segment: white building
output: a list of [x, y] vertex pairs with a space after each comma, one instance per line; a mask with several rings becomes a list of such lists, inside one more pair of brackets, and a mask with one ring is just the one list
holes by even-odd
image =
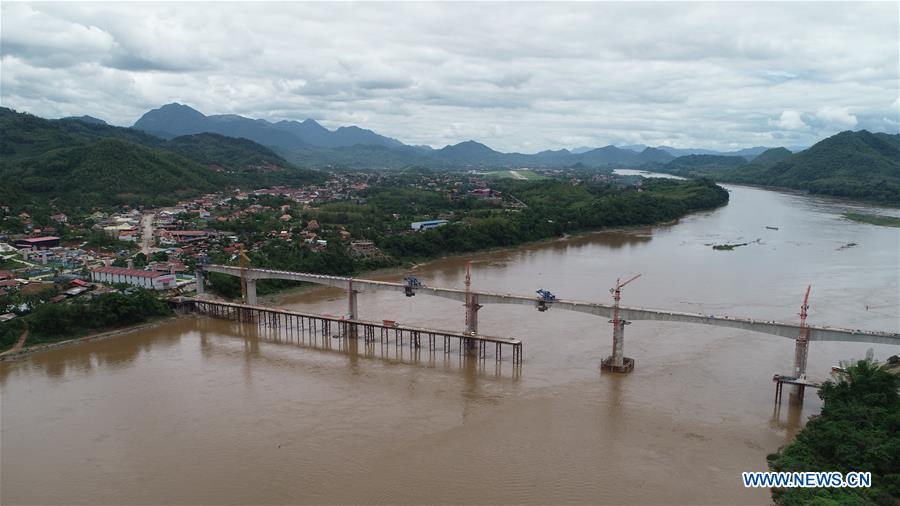
[[411, 230], [422, 231], [427, 230], [439, 227], [445, 225], [449, 224], [449, 220], [437, 220], [431, 220], [411, 223]]
[[92, 281], [102, 283], [122, 283], [154, 290], [161, 290], [175, 287], [176, 281], [175, 274], [156, 271], [149, 271], [107, 266], [96, 268], [91, 271], [91, 277]]

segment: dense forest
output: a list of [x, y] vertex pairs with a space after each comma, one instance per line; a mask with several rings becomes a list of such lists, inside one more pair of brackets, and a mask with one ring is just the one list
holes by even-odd
[[705, 156], [681, 157], [659, 167], [660, 171], [690, 177], [707, 177], [722, 182], [744, 183], [800, 189], [811, 193], [859, 199], [892, 205], [900, 205], [900, 134], [872, 133], [864, 130], [859, 132], [846, 131], [823, 140], [806, 150], [793, 154], [783, 149], [772, 149], [765, 152], [751, 162], [745, 163], [736, 157]]
[[503, 187], [528, 206], [517, 213], [495, 214], [415, 234], [409, 234], [384, 240], [382, 246], [394, 255], [403, 258], [428, 257], [449, 253], [457, 253], [495, 247], [504, 247], [559, 236], [568, 233], [602, 228], [653, 224], [675, 219], [696, 210], [713, 208], [727, 203], [728, 193], [708, 180], [684, 182], [660, 179], [647, 179], [641, 189], [618, 189], [609, 185], [573, 185], [563, 182], [548, 181], [526, 182], [509, 180]]
[[827, 382], [819, 392], [824, 404], [821, 414], [812, 418], [792, 442], [775, 454], [769, 456], [770, 467], [773, 471], [796, 472], [815, 471], [872, 472], [872, 488], [794, 488], [773, 490], [773, 497], [777, 504], [788, 506], [815, 504], [830, 505], [899, 504], [900, 496], [900, 376], [868, 360], [862, 360], [847, 368], [839, 380]]
[[0, 107], [0, 177], [5, 183], [0, 187], [0, 202], [16, 209], [53, 202], [60, 209], [122, 204], [156, 206], [173, 204], [181, 198], [228, 187], [255, 187], [277, 184], [303, 183], [322, 179], [322, 173], [297, 168], [268, 149], [251, 141], [210, 134], [195, 135], [166, 140], [132, 129], [115, 127], [76, 119], [48, 120]]

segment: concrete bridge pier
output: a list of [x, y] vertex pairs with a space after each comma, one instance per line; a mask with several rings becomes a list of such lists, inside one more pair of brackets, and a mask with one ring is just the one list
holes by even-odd
[[198, 267], [195, 271], [195, 276], [196, 292], [198, 297], [205, 294], [205, 273]]
[[248, 278], [246, 281], [246, 299], [245, 303], [249, 305], [256, 305], [257, 303], [256, 279]]
[[[353, 289], [353, 281], [351, 278], [348, 282], [348, 317], [353, 320], [358, 320], [358, 301], [357, 297], [358, 291]], [[348, 324], [346, 335], [351, 338], [357, 338], [357, 330], [355, 325]]]
[[[476, 294], [471, 294], [471, 293], [466, 296], [465, 310], [466, 308], [465, 318], [466, 328], [465, 333], [473, 336], [478, 334], [478, 312], [482, 306], [478, 304], [478, 298]], [[474, 340], [467, 340], [466, 349], [468, 353], [473, 354], [477, 353], [477, 342]]]
[[[634, 367], [634, 359], [624, 356], [624, 334], [625, 326], [632, 323], [624, 320], [618, 320], [618, 329], [614, 328], [613, 353], [601, 362], [601, 369], [605, 371], [626, 373], [632, 371]], [[615, 324], [615, 321], [610, 322]]]
[[[808, 352], [808, 341], [802, 329], [800, 334], [796, 340], [795, 345], [795, 352], [793, 376], [800, 378], [806, 378], [806, 371]], [[789, 396], [790, 403], [798, 405], [803, 405], [805, 390], [805, 385], [794, 384]]]

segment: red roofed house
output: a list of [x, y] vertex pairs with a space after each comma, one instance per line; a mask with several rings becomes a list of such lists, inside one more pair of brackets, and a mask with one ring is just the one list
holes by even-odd
[[149, 271], [107, 266], [96, 268], [91, 271], [91, 278], [93, 282], [114, 283], [123, 283], [148, 289], [159, 290], [171, 288], [175, 287], [175, 274], [156, 271]]
[[30, 247], [34, 249], [43, 248], [47, 248], [59, 246], [60, 238], [53, 236], [48, 236], [44, 237], [39, 237], [20, 239], [15, 240], [15, 247], [19, 249]]

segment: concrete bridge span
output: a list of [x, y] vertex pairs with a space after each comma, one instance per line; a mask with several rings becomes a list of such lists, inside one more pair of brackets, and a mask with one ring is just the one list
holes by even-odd
[[[621, 306], [620, 317], [627, 321], [651, 320], [688, 323], [732, 328], [796, 339], [801, 329], [800, 324], [722, 315], [711, 315], [635, 307]], [[275, 279], [307, 282], [350, 290], [351, 315], [356, 318], [355, 293], [369, 291], [391, 291], [405, 293], [408, 287], [402, 283], [266, 269], [248, 268], [245, 273], [248, 286], [248, 304], [256, 304], [255, 282], [261, 279]], [[900, 333], [807, 325], [808, 341], [835, 341], [886, 344], [900, 346]], [[473, 290], [469, 292], [479, 307], [488, 304], [513, 304], [538, 307], [539, 297], [478, 291]], [[605, 318], [612, 318], [613, 305], [593, 302], [559, 299], [547, 306], [555, 310], [575, 311]], [[415, 293], [441, 297], [466, 303], [466, 292], [460, 289], [425, 286], [414, 288]], [[220, 265], [203, 265], [201, 271], [214, 272], [235, 276], [241, 276], [240, 267]], [[202, 279], [198, 279], [198, 291], [200, 286]]]

